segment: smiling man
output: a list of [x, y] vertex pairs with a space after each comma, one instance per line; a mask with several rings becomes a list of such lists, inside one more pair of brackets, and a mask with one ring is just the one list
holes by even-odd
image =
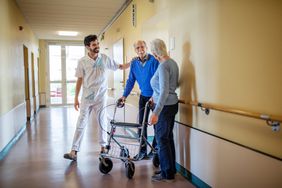
[[[145, 105], [147, 101], [152, 97], [153, 91], [151, 86], [150, 81], [156, 71], [158, 67], [159, 63], [152, 55], [147, 53], [147, 46], [145, 41], [141, 40], [134, 43], [134, 49], [138, 57], [132, 59], [130, 67], [130, 70], [125, 89], [123, 95], [120, 99], [125, 102], [125, 100], [132, 90], [136, 80], [142, 93], [141, 94], [139, 100], [139, 124], [142, 124], [144, 112]], [[135, 159], [138, 160], [147, 159], [147, 147], [146, 142], [142, 141], [142, 147], [140, 153], [135, 156]], [[145, 124], [144, 135], [147, 140], [147, 125]], [[149, 109], [147, 111], [145, 123], [146, 122], [147, 124], [148, 120]], [[139, 129], [138, 133], [140, 138], [141, 130]], [[153, 147], [155, 147], [155, 141], [153, 141]]]
[[[85, 37], [84, 44], [88, 52], [86, 56], [83, 57], [79, 60], [75, 75], [77, 78], [75, 94], [74, 106], [77, 111], [80, 107], [80, 114], [77, 121], [76, 130], [73, 138], [73, 142], [71, 152], [65, 154], [64, 158], [72, 160], [77, 160], [77, 153], [79, 150], [85, 128], [88, 123], [93, 126], [96, 126], [97, 129], [99, 142], [101, 146], [101, 152], [105, 152], [105, 148], [107, 140], [107, 134], [106, 115], [104, 111], [100, 111], [106, 106], [107, 98], [107, 87], [108, 89], [107, 80], [107, 70], [110, 69], [111, 70], [124, 69], [129, 67], [129, 64], [118, 64], [107, 56], [103, 54], [99, 53], [100, 48], [98, 39], [96, 35], [90, 35]], [[79, 103], [78, 97], [82, 85], [83, 91], [81, 99], [81, 103]], [[100, 125], [99, 117], [99, 113], [102, 121]], [[88, 120], [90, 115], [91, 121]]]

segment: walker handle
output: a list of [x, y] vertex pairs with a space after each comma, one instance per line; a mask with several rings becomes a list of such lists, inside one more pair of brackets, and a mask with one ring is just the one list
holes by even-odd
[[125, 104], [125, 101], [121, 98], [119, 98], [116, 102], [116, 106], [119, 108], [123, 108]]
[[148, 102], [148, 106], [150, 110], [153, 110], [155, 107], [155, 103], [154, 105], [153, 101], [149, 100]]

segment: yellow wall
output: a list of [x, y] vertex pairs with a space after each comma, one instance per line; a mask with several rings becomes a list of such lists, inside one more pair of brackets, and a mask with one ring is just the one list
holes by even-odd
[[[136, 40], [141, 39], [142, 39], [141, 32], [143, 24], [148, 18], [152, 16], [154, 12], [154, 8], [149, 1], [142, 1], [142, 3], [139, 2], [141, 1], [132, 1], [132, 2], [120, 16], [105, 33], [104, 38], [104, 40], [101, 40], [101, 52], [109, 55], [112, 56], [112, 48], [113, 44], [119, 40], [119, 39], [124, 38], [124, 61], [129, 62], [132, 58], [136, 56], [136, 54], [134, 51], [133, 44]], [[136, 27], [133, 26], [131, 20], [132, 20], [131, 7], [132, 3], [135, 3], [137, 6], [137, 23]], [[113, 87], [111, 85], [111, 80], [114, 77], [110, 77], [109, 87]], [[129, 69], [125, 71], [125, 77], [128, 77], [127, 76]], [[137, 84], [135, 90], [137, 91], [138, 89]], [[108, 50], [105, 49], [108, 48]]]
[[[186, 81], [180, 87], [180, 97], [189, 101], [190, 99], [247, 110], [278, 115], [282, 115], [282, 102], [281, 97], [282, 87], [281, 83], [282, 79], [281, 73], [282, 67], [281, 61], [282, 41], [282, 24], [281, 19], [282, 1], [271, 1], [183, 1], [179, 0], [170, 5], [170, 37], [176, 37], [176, 49], [170, 53], [180, 64], [182, 80]], [[193, 126], [234, 141], [281, 158], [282, 154], [282, 132], [274, 132], [262, 121], [214, 111], [208, 116], [198, 110], [191, 111], [182, 109], [180, 119], [187, 123], [192, 122]], [[187, 119], [187, 113], [194, 116]], [[192, 86], [186, 86], [190, 81]]]
[[[148, 44], [154, 37], [159, 37], [166, 41], [168, 46], [170, 41], [176, 40], [174, 49], [170, 49], [170, 54], [179, 64], [181, 76], [181, 85], [179, 91], [180, 98], [188, 101], [192, 100], [265, 113], [277, 115], [282, 115], [282, 102], [281, 98], [282, 88], [282, 78], [281, 74], [282, 68], [281, 58], [282, 44], [282, 17], [281, 13], [282, 7], [282, 1], [273, 0], [269, 1], [264, 0], [250, 1], [241, 0], [235, 1], [229, 0], [223, 1], [215, 0], [211, 1], [199, 0], [156, 0], [152, 3], [144, 0], [136, 0], [132, 2], [137, 4], [137, 28], [131, 25], [131, 5], [105, 33], [105, 39], [101, 42], [101, 46], [110, 50], [114, 42], [123, 37], [125, 42], [124, 51], [128, 60], [135, 55], [132, 46], [133, 42], [141, 38], [145, 39]], [[179, 116], [179, 121], [211, 133], [272, 155], [282, 158], [282, 132], [273, 132], [264, 121], [213, 111], [208, 117], [201, 111], [188, 106], [181, 105]]]
[[[16, 4], [13, 0], [0, 0], [0, 21], [1, 25], [0, 30], [0, 76], [1, 74], [0, 81], [0, 116], [11, 110], [18, 105], [25, 102], [25, 91], [24, 74], [23, 51], [23, 44], [27, 47], [29, 51], [28, 53], [29, 57], [29, 63], [31, 66], [31, 52], [34, 52], [35, 62], [37, 62], [38, 52], [38, 41], [30, 29]], [[25, 29], [21, 31], [17, 28], [22, 25]]]

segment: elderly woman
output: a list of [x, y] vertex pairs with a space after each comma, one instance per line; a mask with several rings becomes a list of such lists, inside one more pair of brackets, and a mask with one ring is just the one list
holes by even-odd
[[152, 78], [150, 82], [153, 90], [152, 100], [154, 104], [154, 109], [151, 115], [149, 123], [155, 125], [155, 135], [158, 147], [158, 153], [160, 160], [160, 172], [155, 172], [155, 176], [152, 176], [152, 181], [173, 181], [175, 177], [176, 170], [175, 165], [175, 150], [173, 134], [173, 129], [175, 120], [175, 116], [178, 111], [178, 97], [175, 91], [178, 85], [179, 73], [179, 69], [177, 63], [172, 59], [168, 55], [165, 43], [161, 39], [156, 39], [151, 42], [151, 51], [154, 56], [160, 63], [159, 67]]

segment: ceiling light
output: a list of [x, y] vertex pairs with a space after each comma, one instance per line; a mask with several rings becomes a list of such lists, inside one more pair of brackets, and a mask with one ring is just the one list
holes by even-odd
[[57, 33], [61, 36], [77, 36], [78, 34], [78, 32], [74, 31], [60, 31]]

